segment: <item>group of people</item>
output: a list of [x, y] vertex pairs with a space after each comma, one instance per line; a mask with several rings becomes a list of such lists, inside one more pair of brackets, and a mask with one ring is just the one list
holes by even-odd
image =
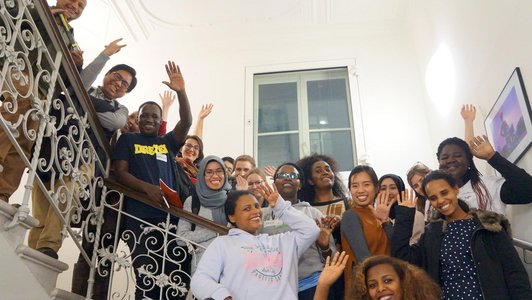
[[[335, 160], [329, 156], [314, 154], [293, 163], [283, 163], [275, 169], [265, 168], [265, 172], [252, 168], [243, 176], [247, 184], [225, 185], [212, 186], [213, 191], [225, 190], [225, 213], [231, 228], [228, 236], [202, 235], [186, 230], [182, 231], [185, 237], [208, 246], [193, 273], [191, 285], [193, 294], [200, 299], [267, 299], [448, 299], [527, 299], [532, 297], [528, 275], [512, 243], [509, 223], [504, 214], [506, 205], [527, 204], [532, 203], [532, 176], [496, 153], [485, 136], [472, 138], [469, 144], [457, 137], [443, 140], [437, 151], [439, 170], [432, 170], [418, 162], [405, 174], [411, 189], [407, 189], [400, 175], [388, 174], [378, 177], [372, 166], [356, 165], [348, 176], [348, 196], [338, 178]], [[200, 175], [203, 166], [212, 165], [217, 177], [213, 180], [226, 182], [228, 175], [220, 158], [208, 156], [200, 164]], [[475, 166], [473, 157], [485, 160], [500, 173], [502, 177], [482, 176]], [[297, 267], [286, 263], [294, 260], [294, 246], [297, 250]], [[305, 232], [312, 221], [316, 224], [314, 233]], [[270, 188], [264, 173], [271, 175], [274, 184]], [[212, 178], [206, 175], [197, 182], [204, 180], [209, 184]], [[202, 202], [201, 209], [211, 212]], [[213, 214], [205, 213], [203, 217], [212, 218]], [[280, 202], [286, 211], [279, 211]], [[179, 220], [179, 228], [186, 222]]]
[[[152, 275], [181, 276], [180, 287], [189, 287], [197, 299], [494, 299], [532, 299], [529, 278], [512, 244], [509, 224], [504, 215], [506, 206], [532, 203], [532, 176], [495, 152], [486, 137], [475, 137], [472, 128], [475, 112], [473, 106], [464, 106], [461, 113], [466, 123], [465, 141], [455, 137], [442, 141], [437, 150], [439, 170], [431, 170], [422, 163], [415, 164], [406, 174], [409, 190], [398, 174], [387, 174], [379, 177], [370, 165], [357, 165], [349, 175], [347, 188], [338, 177], [338, 168], [334, 158], [323, 154], [313, 154], [294, 162], [283, 162], [278, 166], [258, 168], [253, 157], [245, 154], [234, 158], [204, 154], [202, 136], [204, 119], [211, 113], [213, 105], [204, 105], [198, 117], [194, 134], [189, 135], [193, 119], [182, 73], [178, 65], [169, 60], [165, 67], [169, 79], [163, 82], [170, 90], [160, 94], [162, 106], [153, 101], [144, 102], [133, 114], [116, 101], [136, 88], [136, 70], [125, 64], [115, 65], [106, 73], [102, 85], [92, 88], [92, 83], [110, 57], [124, 47], [118, 39], [110, 43], [94, 61], [83, 69], [83, 53], [73, 47], [71, 53], [107, 137], [120, 136], [113, 146], [112, 169], [117, 181], [145, 195], [155, 203], [166, 204], [165, 194], [160, 187], [160, 179], [176, 192], [183, 201], [178, 207], [230, 229], [226, 236], [219, 236], [210, 230], [125, 196], [123, 207], [127, 216], [120, 231], [132, 233], [136, 238], [124, 239], [130, 249], [136, 280], [135, 299], [186, 298], [186, 289], [172, 290], [172, 286], [158, 285]], [[30, 231], [29, 246], [55, 258], [62, 242], [62, 223], [37, 185], [32, 198], [33, 214], [41, 223]], [[0, 137], [2, 175], [0, 179], [0, 197], [6, 202], [19, 185], [24, 166], [14, 158], [17, 154], [2, 130]], [[87, 0], [59, 0], [51, 11], [68, 22], [81, 16]], [[472, 157], [486, 160], [502, 177], [482, 176], [476, 167]], [[170, 132], [166, 132], [168, 112], [177, 98], [180, 119]], [[159, 224], [168, 222], [172, 225], [165, 227], [182, 241], [168, 240], [163, 230], [145, 230], [145, 224]], [[108, 283], [96, 277], [94, 299], [107, 299]], [[193, 260], [178, 258], [186, 252], [185, 242], [197, 244]], [[51, 191], [58, 187], [49, 186], [55, 173], [41, 172], [39, 177]], [[90, 177], [98, 175], [93, 164], [80, 165], [80, 171]], [[20, 103], [19, 116], [35, 99], [2, 99]], [[19, 136], [21, 145], [28, 156], [33, 145]], [[50, 155], [44, 146], [41, 155]], [[2, 116], [13, 115], [2, 110]]]

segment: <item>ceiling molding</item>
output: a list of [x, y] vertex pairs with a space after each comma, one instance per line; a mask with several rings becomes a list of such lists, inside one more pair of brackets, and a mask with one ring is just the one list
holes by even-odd
[[125, 27], [136, 41], [148, 39], [163, 27], [168, 29], [221, 26], [239, 26], [281, 24], [304, 25], [369, 24], [386, 22], [397, 19], [401, 14], [405, 0], [385, 0], [376, 3], [372, 0], [271, 0], [264, 2], [257, 0], [231, 0], [217, 1], [197, 0], [193, 1], [185, 0], [108, 0]]

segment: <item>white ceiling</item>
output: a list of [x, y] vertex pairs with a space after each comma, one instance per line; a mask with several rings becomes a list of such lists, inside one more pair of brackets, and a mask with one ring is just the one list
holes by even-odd
[[163, 29], [172, 29], [222, 27], [275, 26], [289, 24], [293, 26], [315, 25], [356, 24], [356, 25], [395, 21], [403, 18], [407, 0], [269, 0], [265, 1], [253, 0], [137, 0], [90, 0], [81, 18], [75, 21], [75, 27], [94, 34], [94, 38], [100, 38], [105, 35], [124, 36], [125, 31], [134, 41], [140, 41], [148, 39]]

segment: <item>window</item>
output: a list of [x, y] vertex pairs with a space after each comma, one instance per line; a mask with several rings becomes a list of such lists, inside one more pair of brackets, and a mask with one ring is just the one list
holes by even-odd
[[254, 154], [260, 166], [271, 165], [275, 166], [286, 161], [296, 162], [299, 158], [314, 152], [332, 156], [337, 160], [341, 171], [351, 170], [354, 164], [355, 153], [351, 104], [347, 68], [336, 68], [306, 71], [260, 74], [254, 76], [254, 131], [255, 145]]

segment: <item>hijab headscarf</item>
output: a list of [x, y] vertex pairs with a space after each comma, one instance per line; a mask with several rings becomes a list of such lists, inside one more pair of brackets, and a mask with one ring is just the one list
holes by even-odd
[[[226, 171], [223, 161], [217, 156], [206, 156], [200, 163], [197, 179], [196, 190], [201, 206], [211, 209], [213, 216], [213, 221], [218, 224], [225, 226], [228, 223], [225, 215], [224, 205], [227, 198], [227, 192], [231, 189], [231, 185], [228, 182]], [[218, 162], [224, 173], [224, 184], [220, 189], [214, 190], [208, 187], [205, 180], [205, 169], [208, 163], [213, 161]]]
[[[378, 182], [380, 187], [381, 184], [384, 179], [389, 178], [393, 180], [397, 187], [399, 192], [398, 199], [402, 200], [402, 192], [405, 191], [405, 186], [404, 182], [401, 178], [400, 176], [393, 174], [386, 174], [382, 176], [381, 176]], [[398, 204], [397, 200], [392, 206], [390, 209], [389, 217], [392, 219], [395, 219], [395, 209]]]

